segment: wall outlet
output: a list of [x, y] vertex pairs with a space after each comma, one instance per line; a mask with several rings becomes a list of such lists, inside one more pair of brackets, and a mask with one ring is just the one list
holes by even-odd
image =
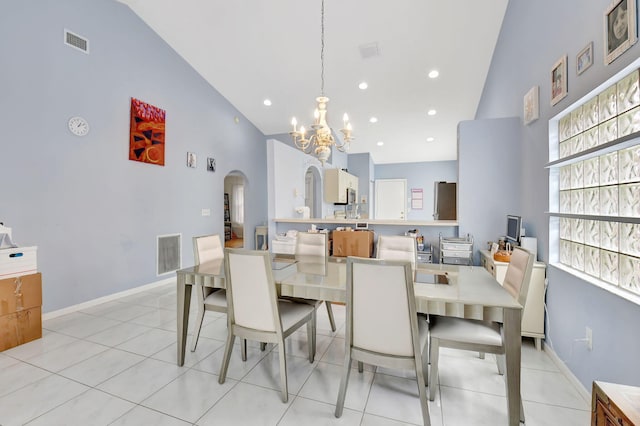
[[204, 216], [210, 216], [211, 214], [211, 213], [210, 209], [202, 209], [201, 211], [201, 215]]
[[586, 327], [586, 339], [587, 347], [589, 351], [592, 351], [593, 347], [592, 333], [592, 329], [588, 327]]

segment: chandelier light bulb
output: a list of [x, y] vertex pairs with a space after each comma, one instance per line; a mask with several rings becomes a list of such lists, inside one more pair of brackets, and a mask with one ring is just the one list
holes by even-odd
[[293, 132], [296, 132], [297, 121], [295, 117], [293, 117], [291, 123], [293, 127]]

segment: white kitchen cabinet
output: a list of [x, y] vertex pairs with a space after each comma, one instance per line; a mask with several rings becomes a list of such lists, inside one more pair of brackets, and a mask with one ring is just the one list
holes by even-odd
[[[544, 326], [545, 281], [546, 271], [546, 267], [545, 263], [536, 261], [533, 268], [526, 301], [523, 311], [522, 316], [521, 332], [522, 336], [533, 337], [535, 340], [536, 348], [541, 351], [542, 341], [545, 337]], [[496, 261], [488, 250], [480, 250], [482, 266], [490, 272], [502, 286], [509, 263], [505, 262]]]
[[358, 177], [354, 176], [343, 170], [335, 168], [336, 169], [326, 169], [324, 176], [324, 200], [328, 203], [347, 203], [347, 189], [354, 189], [356, 197], [355, 203], [357, 201], [358, 183]]

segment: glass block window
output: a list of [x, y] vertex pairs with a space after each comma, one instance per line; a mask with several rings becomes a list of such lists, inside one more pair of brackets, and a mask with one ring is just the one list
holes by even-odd
[[585, 274], [603, 283], [602, 287], [615, 286], [617, 294], [628, 292], [640, 297], [640, 72], [636, 70], [622, 78], [616, 83], [602, 89], [594, 96], [561, 117], [557, 123], [557, 133], [550, 136], [550, 143], [556, 143], [558, 159], [548, 166], [557, 170], [554, 180], [550, 180], [550, 205], [558, 210], [549, 214], [559, 218], [551, 222], [558, 228], [550, 230], [551, 245], [557, 249], [557, 258], [553, 259], [569, 269]]

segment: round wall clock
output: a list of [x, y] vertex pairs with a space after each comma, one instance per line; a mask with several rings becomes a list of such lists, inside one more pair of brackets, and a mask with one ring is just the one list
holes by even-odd
[[68, 124], [69, 130], [74, 134], [78, 136], [86, 136], [89, 132], [89, 124], [86, 119], [77, 116], [69, 119]]

